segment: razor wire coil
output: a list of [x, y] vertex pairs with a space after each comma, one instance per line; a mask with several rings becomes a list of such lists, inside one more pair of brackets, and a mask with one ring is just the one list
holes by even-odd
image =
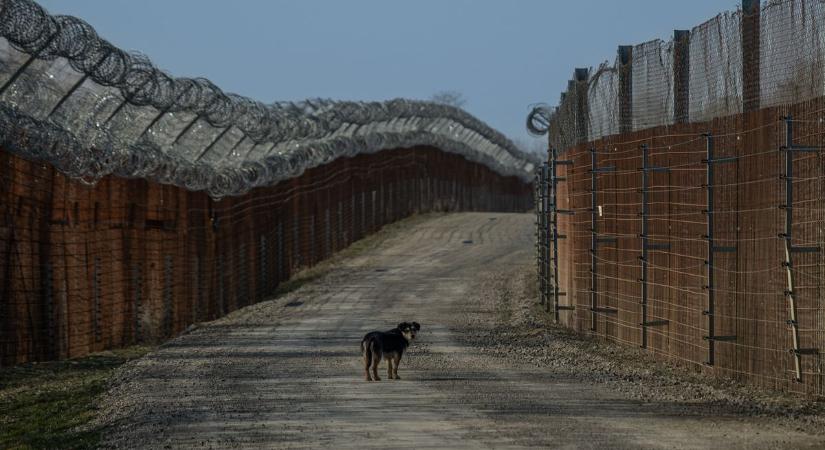
[[0, 118], [5, 148], [25, 158], [48, 162], [69, 176], [91, 182], [107, 175], [147, 178], [196, 190], [206, 190], [214, 197], [243, 194], [253, 188], [297, 176], [305, 170], [342, 157], [388, 149], [427, 145], [464, 156], [469, 160], [484, 164], [499, 173], [529, 180], [538, 158], [520, 151], [508, 138], [463, 110], [438, 103], [400, 99], [378, 102], [337, 101], [322, 99], [267, 104], [223, 91], [205, 78], [176, 78], [155, 67], [146, 55], [123, 51], [99, 36], [89, 24], [73, 16], [51, 15], [32, 0], [3, 0], [0, 7], [0, 77]]

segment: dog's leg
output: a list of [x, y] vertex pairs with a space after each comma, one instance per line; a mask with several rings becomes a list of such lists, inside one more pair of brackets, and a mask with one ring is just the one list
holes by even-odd
[[394, 358], [390, 356], [387, 359], [388, 373], [388, 377], [389, 379], [393, 379], [393, 362]]
[[377, 372], [378, 366], [381, 360], [381, 354], [380, 352], [374, 351], [372, 355], [372, 365], [373, 379], [376, 381], [381, 381], [381, 378], [379, 377]]
[[362, 342], [361, 346], [363, 355], [365, 371], [365, 377], [366, 381], [372, 381], [370, 374], [370, 368], [372, 364], [372, 355], [371, 342]]
[[401, 355], [400, 354], [396, 354], [394, 360], [393, 369], [394, 367], [393, 375], [394, 373], [394, 379], [399, 380], [400, 378], [398, 375], [398, 367], [401, 359]]

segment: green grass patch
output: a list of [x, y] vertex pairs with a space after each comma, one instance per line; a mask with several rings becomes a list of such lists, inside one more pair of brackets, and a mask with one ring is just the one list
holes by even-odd
[[0, 369], [0, 448], [18, 449], [65, 448], [76, 449], [97, 447], [102, 431], [89, 424], [95, 415], [97, 398], [105, 391], [107, 382], [115, 368], [132, 359], [142, 356], [149, 351], [150, 347], [129, 347], [70, 360], [30, 364]]

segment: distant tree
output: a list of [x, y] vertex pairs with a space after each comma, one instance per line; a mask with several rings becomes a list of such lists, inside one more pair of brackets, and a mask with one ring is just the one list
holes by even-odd
[[460, 108], [462, 108], [466, 104], [466, 100], [461, 92], [453, 90], [446, 90], [438, 92], [431, 97], [431, 101]]

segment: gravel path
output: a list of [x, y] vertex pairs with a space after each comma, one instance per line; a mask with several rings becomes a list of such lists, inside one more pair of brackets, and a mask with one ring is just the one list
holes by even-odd
[[[417, 221], [408, 229], [337, 265], [328, 275], [280, 298], [248, 307], [177, 338], [146, 357], [122, 367], [101, 408], [101, 421], [111, 426], [106, 447], [188, 448], [392, 448], [523, 448], [528, 447], [599, 448], [824, 448], [818, 405], [778, 400], [739, 388], [730, 388], [650, 361], [637, 352], [579, 338], [546, 324], [533, 306], [533, 219], [531, 215], [469, 213], [439, 216]], [[399, 381], [388, 380], [383, 362], [383, 382], [365, 383], [357, 347], [365, 331], [387, 329], [404, 320], [422, 323], [419, 339], [401, 362]]]

